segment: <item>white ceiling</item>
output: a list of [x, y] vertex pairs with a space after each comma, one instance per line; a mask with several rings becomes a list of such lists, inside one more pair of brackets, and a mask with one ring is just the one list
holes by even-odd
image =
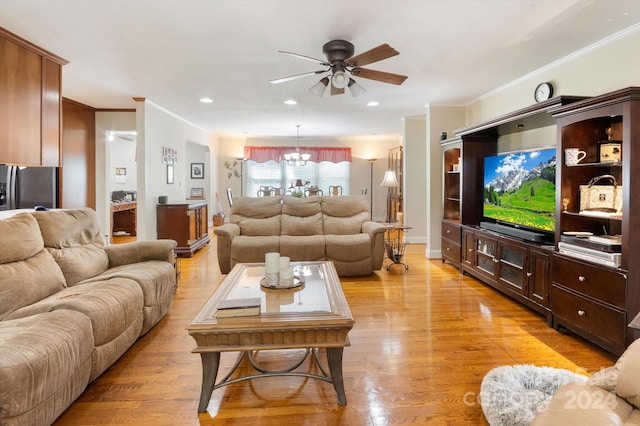
[[[295, 137], [297, 123], [302, 137], [328, 137], [339, 140], [400, 137], [403, 129], [402, 118], [425, 113], [425, 105], [464, 105], [493, 90], [583, 48], [640, 22], [640, 0], [625, 0], [217, 0], [0, 0], [0, 26], [71, 62], [63, 67], [63, 96], [97, 108], [134, 108], [132, 97], [143, 97], [204, 129], [225, 137]], [[323, 67], [277, 52], [283, 50], [323, 59], [322, 44], [336, 38], [353, 42], [357, 54], [386, 42], [399, 51], [400, 55], [366, 67], [409, 76], [401, 87], [356, 77], [357, 82], [368, 90], [357, 99], [348, 94], [318, 98], [307, 90], [321, 78], [314, 75], [274, 86], [268, 80], [317, 70]], [[198, 102], [203, 95], [215, 100], [209, 105]], [[299, 104], [290, 107], [282, 101], [294, 98]], [[377, 108], [365, 106], [372, 99], [381, 103]]]

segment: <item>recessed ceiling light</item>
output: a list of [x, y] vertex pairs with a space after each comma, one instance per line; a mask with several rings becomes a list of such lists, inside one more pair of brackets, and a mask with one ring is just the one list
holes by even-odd
[[292, 99], [287, 99], [289, 100], [285, 100], [284, 103], [288, 105], [296, 105], [297, 103], [298, 102]]
[[212, 103], [213, 101], [212, 99], [207, 97], [204, 97], [199, 100], [203, 103]]
[[377, 106], [380, 104], [376, 101], [371, 101], [366, 105], [372, 107]]

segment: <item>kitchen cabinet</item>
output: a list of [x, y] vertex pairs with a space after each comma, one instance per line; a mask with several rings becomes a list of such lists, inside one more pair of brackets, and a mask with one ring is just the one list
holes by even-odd
[[67, 61], [29, 42], [10, 32], [0, 28], [0, 67], [3, 71], [0, 75], [0, 113], [7, 124], [0, 127], [0, 163], [34, 166], [60, 166], [61, 118], [61, 77], [62, 67]]

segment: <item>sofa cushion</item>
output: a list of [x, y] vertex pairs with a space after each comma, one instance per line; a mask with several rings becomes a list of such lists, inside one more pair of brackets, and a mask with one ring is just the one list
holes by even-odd
[[4, 264], [28, 259], [44, 249], [44, 244], [38, 224], [32, 215], [24, 213], [0, 221], [0, 235], [2, 235], [2, 240], [3, 246], [0, 252], [0, 264]]
[[323, 216], [323, 231], [325, 235], [330, 234], [345, 235], [362, 233], [362, 224], [366, 221], [370, 220], [369, 205], [367, 197], [363, 196], [342, 196], [340, 197], [322, 197], [321, 205]]
[[122, 265], [111, 268], [96, 277], [90, 279], [90, 281], [108, 280], [114, 278], [127, 278], [136, 282], [141, 288], [143, 295], [143, 324], [141, 334], [148, 332], [166, 313], [171, 305], [175, 294], [175, 286], [176, 282], [173, 264], [166, 261], [154, 260], [150, 260], [144, 262]]
[[116, 278], [104, 281], [88, 283], [66, 288], [55, 294], [13, 312], [7, 319], [15, 319], [62, 309], [71, 310], [83, 313], [91, 320], [92, 330], [95, 346], [100, 346], [113, 340], [129, 328], [129, 324], [139, 321], [141, 325], [143, 302], [143, 295], [140, 286], [134, 281], [123, 278]]
[[324, 260], [326, 256], [325, 251], [325, 239], [323, 235], [294, 236], [288, 235], [284, 235], [280, 237], [280, 255], [290, 257], [290, 261], [317, 261]]
[[233, 239], [231, 246], [231, 267], [238, 263], [264, 262], [265, 254], [269, 252], [280, 252], [280, 239], [279, 235], [263, 236], [253, 236], [253, 237], [241, 235]]
[[34, 218], [29, 214], [21, 214], [5, 220], [0, 220], [0, 233], [3, 239], [3, 246], [0, 252], [0, 312], [0, 319], [4, 318], [14, 311], [37, 301], [65, 288], [65, 282], [62, 272], [49, 252], [45, 250], [39, 227]]
[[259, 198], [251, 197], [240, 197], [234, 200], [230, 221], [237, 224], [240, 228], [241, 235], [254, 236], [262, 236], [279, 235], [281, 231], [281, 197], [263, 197]]
[[37, 212], [33, 213], [40, 226], [44, 244], [61, 268], [68, 285], [73, 285], [78, 282], [97, 275], [105, 271], [108, 267], [108, 257], [104, 249], [104, 239], [100, 231], [96, 214], [91, 208], [72, 210], [56, 210]]
[[303, 198], [291, 197], [284, 197], [283, 200], [282, 212], [281, 235], [303, 236], [322, 235], [322, 220], [320, 200], [318, 197]]
[[87, 316], [79, 312], [67, 310], [58, 310], [9, 321], [0, 321], [0, 385], [0, 424], [30, 425], [43, 424], [51, 424], [84, 390], [89, 380], [92, 353], [94, 346], [91, 323]]
[[355, 234], [351, 235], [325, 235], [326, 247], [326, 255], [328, 260], [352, 261], [356, 261], [373, 257], [372, 256], [371, 249], [371, 242], [368, 234]]

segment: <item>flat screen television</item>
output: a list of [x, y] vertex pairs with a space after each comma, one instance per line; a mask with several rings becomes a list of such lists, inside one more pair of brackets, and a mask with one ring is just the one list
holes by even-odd
[[555, 233], [555, 201], [556, 151], [555, 147], [532, 150], [511, 152], [484, 157], [483, 204], [483, 217], [501, 224], [533, 231], [542, 231], [547, 234]]

